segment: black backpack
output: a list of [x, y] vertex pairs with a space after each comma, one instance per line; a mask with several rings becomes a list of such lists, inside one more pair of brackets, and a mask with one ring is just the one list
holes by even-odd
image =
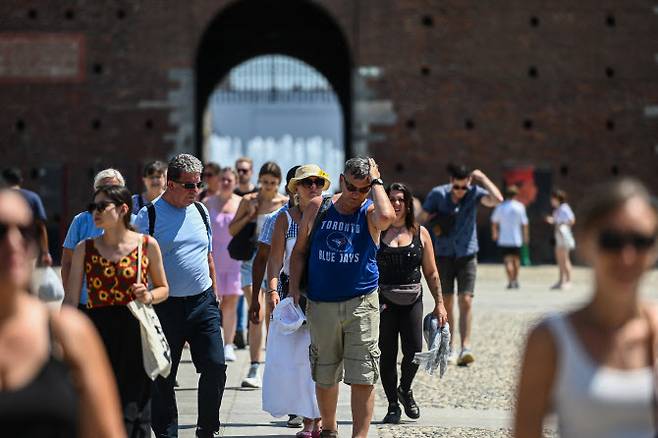
[[[151, 203], [147, 203], [147, 209], [149, 224], [149, 235], [154, 236], [156, 217], [156, 213], [155, 206]], [[194, 202], [195, 206], [202, 218], [206, 229], [207, 234], [210, 234], [210, 225], [208, 221], [208, 218], [205, 213], [203, 207], [200, 202]]]

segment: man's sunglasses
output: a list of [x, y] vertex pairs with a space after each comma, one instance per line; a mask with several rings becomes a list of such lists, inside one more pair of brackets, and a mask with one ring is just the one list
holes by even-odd
[[178, 184], [182, 187], [187, 190], [200, 189], [204, 188], [205, 184], [205, 183], [201, 181], [197, 183], [185, 183], [177, 181], [172, 181]]
[[114, 204], [114, 202], [110, 201], [100, 201], [95, 203], [93, 202], [89, 204], [88, 203], [87, 210], [88, 212], [93, 214], [95, 210], [99, 213], [101, 213], [105, 211], [109, 205]]
[[629, 245], [638, 251], [645, 251], [653, 247], [656, 243], [657, 235], [648, 235], [632, 232], [624, 233], [611, 230], [604, 230], [599, 235], [598, 240], [598, 244], [601, 249], [605, 251], [616, 252], [620, 251]]
[[325, 179], [323, 178], [305, 178], [300, 181], [299, 180], [299, 184], [307, 188], [311, 188], [314, 184], [318, 187], [320, 188], [324, 187], [325, 183]]
[[458, 191], [464, 191], [468, 190], [468, 186], [462, 186], [454, 184], [453, 183], [452, 189]]
[[0, 222], [0, 241], [4, 240], [6, 236], [11, 228], [16, 227], [22, 236], [25, 241], [31, 241], [35, 239], [36, 231], [34, 225], [23, 226], [19, 226], [15, 224], [8, 224]]
[[250, 170], [250, 169], [239, 168], [235, 170], [238, 172], [236, 173], [241, 174], [245, 174], [251, 171]]
[[346, 189], [351, 192], [357, 192], [357, 191], [362, 194], [365, 194], [369, 192], [371, 188], [368, 186], [359, 188], [350, 183], [345, 176], [346, 175], [342, 175], [344, 180]]

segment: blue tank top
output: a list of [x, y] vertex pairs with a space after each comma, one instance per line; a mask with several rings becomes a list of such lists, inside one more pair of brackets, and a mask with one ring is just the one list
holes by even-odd
[[345, 301], [358, 296], [366, 295], [374, 291], [378, 285], [378, 268], [376, 260], [377, 248], [369, 231], [367, 219], [367, 209], [372, 202], [368, 199], [357, 212], [347, 215], [340, 214], [332, 203], [321, 223], [319, 223], [312, 240], [308, 260], [308, 283], [307, 294], [308, 298], [314, 301], [329, 302], [338, 302]]

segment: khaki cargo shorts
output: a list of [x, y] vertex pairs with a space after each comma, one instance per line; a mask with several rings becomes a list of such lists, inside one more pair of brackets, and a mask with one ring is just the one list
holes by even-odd
[[321, 387], [330, 387], [343, 380], [348, 384], [374, 385], [378, 381], [380, 352], [378, 344], [379, 334], [379, 303], [377, 291], [361, 296], [342, 302], [320, 302], [308, 300], [307, 311], [307, 322], [309, 326], [311, 338], [309, 353], [313, 380]]

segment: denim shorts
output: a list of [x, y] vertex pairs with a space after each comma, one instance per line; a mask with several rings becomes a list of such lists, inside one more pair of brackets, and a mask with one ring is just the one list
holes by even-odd
[[[240, 270], [241, 280], [241, 287], [243, 288], [247, 286], [251, 286], [253, 282], [252, 271], [253, 266], [253, 262], [255, 258], [255, 254], [251, 260], [245, 261], [242, 262]], [[261, 287], [267, 290], [267, 275], [265, 270], [262, 285]]]

